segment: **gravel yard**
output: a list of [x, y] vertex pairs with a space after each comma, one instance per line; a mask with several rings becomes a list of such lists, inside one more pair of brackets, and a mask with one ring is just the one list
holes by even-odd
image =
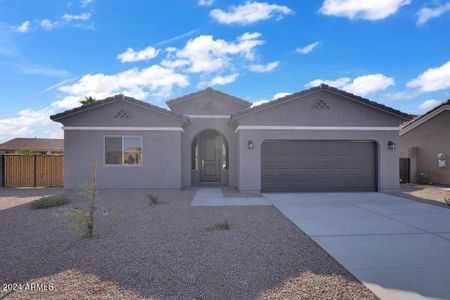
[[431, 204], [440, 206], [450, 208], [450, 206], [445, 203], [444, 199], [445, 197], [450, 198], [450, 187], [446, 187], [425, 185], [406, 184], [402, 184], [400, 192], [393, 192], [389, 194], [413, 200]]
[[[377, 299], [374, 295], [286, 218], [272, 206], [246, 207], [190, 207], [195, 190], [178, 191], [160, 190], [151, 192], [160, 197], [161, 203], [151, 207], [146, 196], [150, 191], [124, 191], [118, 190], [100, 191], [97, 207], [110, 209], [111, 213], [106, 216], [100, 215], [96, 216], [95, 237], [88, 239], [79, 238], [68, 221], [54, 216], [61, 211], [61, 207], [38, 210], [31, 209], [27, 203], [44, 195], [54, 193], [60, 190], [28, 190], [0, 189], [0, 280], [3, 296], [7, 299], [180, 299]], [[54, 291], [28, 291], [3, 292], [3, 283], [29, 283], [52, 284]], [[62, 207], [87, 207], [87, 201], [71, 194], [72, 202]], [[230, 230], [213, 229], [215, 224], [227, 219], [233, 224]]]

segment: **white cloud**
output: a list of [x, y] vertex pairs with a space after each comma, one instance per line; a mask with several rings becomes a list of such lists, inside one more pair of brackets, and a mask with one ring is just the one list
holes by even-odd
[[285, 15], [293, 14], [293, 11], [288, 7], [274, 4], [270, 4], [263, 2], [250, 1], [243, 4], [236, 6], [231, 6], [227, 12], [220, 9], [215, 9], [210, 12], [211, 17], [220, 23], [225, 24], [234, 24], [245, 25], [257, 22], [274, 18], [278, 20], [282, 19]]
[[263, 99], [261, 100], [259, 100], [252, 103], [251, 107], [253, 107], [266, 103], [270, 102], [269, 100]]
[[179, 50], [173, 49], [169, 52], [167, 59], [162, 62], [162, 65], [169, 68], [184, 67], [187, 72], [196, 73], [222, 71], [232, 65], [231, 61], [240, 57], [252, 61], [255, 57], [255, 48], [265, 42], [260, 39], [261, 35], [258, 33], [246, 33], [238, 38], [236, 42], [230, 42], [220, 39], [215, 39], [210, 35], [202, 35], [188, 41], [184, 48]]
[[58, 69], [48, 66], [37, 65], [31, 64], [22, 64], [16, 66], [19, 72], [26, 74], [39, 75], [41, 75], [51, 77], [64, 77], [69, 76], [72, 74], [71, 73], [65, 70]]
[[217, 0], [199, 0], [198, 3], [201, 6], [210, 6]]
[[439, 67], [434, 68], [430, 68], [421, 74], [416, 78], [407, 83], [408, 88], [419, 88], [420, 91], [425, 92], [430, 92], [450, 88], [450, 60], [447, 63]]
[[320, 43], [317, 40], [316, 42], [309, 44], [302, 48], [298, 48], [297, 47], [296, 52], [303, 54], [307, 54], [312, 52]]
[[430, 100], [426, 100], [419, 105], [419, 108], [423, 110], [429, 110], [441, 104], [441, 101], [440, 101], [433, 99], [428, 99]]
[[279, 66], [279, 62], [277, 61], [273, 61], [275, 62], [271, 62], [265, 65], [258, 64], [252, 65], [249, 66], [250, 71], [258, 73], [267, 73], [272, 71]]
[[154, 48], [150, 46], [140, 51], [135, 52], [133, 48], [129, 48], [124, 52], [118, 55], [118, 59], [120, 59], [122, 63], [129, 62], [146, 61], [154, 58], [158, 55], [159, 51]]
[[[289, 92], [278, 92], [280, 93], [276, 93], [272, 98], [272, 100], [274, 100], [293, 94]], [[271, 101], [266, 99], [263, 99], [256, 101], [250, 106], [253, 107], [266, 103], [270, 102]]]
[[113, 75], [97, 74], [84, 76], [76, 83], [71, 85], [58, 87], [60, 90], [72, 96], [77, 96], [81, 98], [85, 96], [92, 96], [96, 98], [104, 98], [113, 94], [122, 93], [143, 99], [145, 99], [149, 93], [156, 97], [166, 97], [170, 96], [174, 86], [185, 87], [189, 85], [188, 78], [184, 75], [177, 73], [170, 69], [165, 68], [158, 65], [153, 65], [149, 67], [142, 69], [135, 68], [119, 73]]
[[213, 78], [209, 83], [210, 86], [219, 85], [225, 85], [233, 82], [237, 79], [239, 75], [238, 73], [234, 73], [229, 75], [223, 76], [220, 75]]
[[92, 4], [93, 4], [94, 1], [92, 0], [81, 0], [80, 3], [80, 7], [84, 8]]
[[273, 97], [273, 100], [287, 96], [293, 94], [289, 92], [278, 92], [280, 93], [276, 93]]
[[13, 26], [10, 28], [17, 32], [24, 33], [29, 32], [31, 28], [31, 22], [27, 20], [18, 26]]
[[56, 21], [52, 21], [48, 19], [44, 19], [40, 21], [41, 28], [42, 27], [46, 30], [51, 30], [57, 27], [60, 24]]
[[65, 14], [63, 15], [62, 19], [67, 22], [76, 21], [86, 21], [90, 19], [90, 13], [83, 13], [79, 15]]
[[419, 10], [418, 14], [417, 25], [422, 25], [424, 24], [431, 19], [436, 18], [449, 11], [450, 11], [450, 2], [431, 8], [427, 7], [425, 7]]
[[351, 81], [351, 79], [347, 77], [343, 77], [335, 80], [327, 80], [317, 79], [310, 82], [305, 85], [307, 87], [313, 87], [318, 86], [321, 84], [327, 84], [327, 85], [341, 89], [345, 86], [349, 84]]
[[325, 15], [344, 17], [351, 19], [380, 20], [388, 17], [396, 13], [402, 6], [410, 4], [411, 0], [325, 0], [320, 10], [321, 13]]
[[354, 94], [362, 96], [366, 96], [370, 94], [384, 90], [389, 87], [395, 84], [394, 78], [386, 76], [382, 74], [373, 74], [371, 75], [366, 75], [358, 77], [352, 80], [346, 77], [335, 80], [322, 80], [320, 79], [314, 80], [306, 84], [305, 86], [310, 87], [317, 86], [322, 83], [327, 84]]
[[26, 109], [18, 112], [18, 116], [4, 119], [0, 119], [0, 141], [4, 141], [15, 137], [24, 136], [29, 136], [34, 135], [44, 129], [53, 128], [54, 130], [57, 126], [53, 125], [49, 117], [55, 111], [51, 107], [47, 107], [39, 110]]

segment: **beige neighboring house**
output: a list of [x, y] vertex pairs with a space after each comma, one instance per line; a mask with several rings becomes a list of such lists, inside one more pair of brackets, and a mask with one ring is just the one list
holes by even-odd
[[22, 151], [27, 150], [31, 150], [35, 153], [41, 154], [56, 155], [58, 154], [61, 155], [64, 153], [64, 139], [32, 138], [15, 138], [0, 145], [0, 153], [7, 154], [18, 154]]
[[[450, 100], [448, 100], [437, 107], [405, 124], [400, 131], [400, 164], [404, 166], [403, 170], [409, 169], [409, 172], [403, 171], [409, 173], [409, 181], [412, 183], [435, 184], [450, 185]], [[409, 168], [405, 166], [408, 162], [409, 158]]]

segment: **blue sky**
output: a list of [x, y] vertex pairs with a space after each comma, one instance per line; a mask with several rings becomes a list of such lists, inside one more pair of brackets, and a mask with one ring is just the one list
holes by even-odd
[[0, 116], [0, 142], [16, 136], [56, 137], [62, 135], [59, 124], [52, 123], [48, 118], [51, 114], [77, 106], [79, 99], [90, 96], [100, 99], [113, 94], [122, 93], [165, 107], [164, 101], [210, 86], [253, 102], [260, 103], [288, 93], [299, 91], [323, 82], [410, 113], [420, 114], [450, 97], [450, 1], [428, 0], [333, 0], [301, 1], [287, 0], [259, 1], [191, 0], [176, 1], [164, 0], [139, 1], [73, 0], [37, 1], [0, 0], [0, 82], [2, 94]]

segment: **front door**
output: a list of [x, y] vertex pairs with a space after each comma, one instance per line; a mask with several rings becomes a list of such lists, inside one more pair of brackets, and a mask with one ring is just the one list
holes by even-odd
[[222, 149], [219, 146], [219, 140], [217, 135], [213, 136], [205, 135], [200, 139], [200, 143], [201, 175], [201, 182], [220, 182], [220, 173], [221, 153]]

